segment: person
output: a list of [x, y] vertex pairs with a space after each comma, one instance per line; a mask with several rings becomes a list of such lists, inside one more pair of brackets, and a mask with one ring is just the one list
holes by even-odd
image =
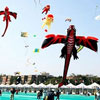
[[2, 95], [2, 91], [0, 89], [0, 97]]
[[42, 90], [38, 91], [37, 95], [37, 99], [40, 100], [42, 95], [43, 95], [43, 90], [41, 89]]
[[11, 88], [11, 95], [10, 100], [14, 100], [14, 95], [16, 91], [15, 88]]
[[61, 94], [59, 90], [56, 92], [57, 99], [56, 97], [56, 100], [60, 100], [59, 99], [60, 94]]
[[48, 92], [44, 99], [42, 100], [54, 100], [55, 93], [54, 95], [54, 90], [53, 89], [49, 91]]
[[16, 94], [17, 96], [19, 91], [17, 90], [16, 90]]
[[100, 100], [100, 89], [99, 91], [95, 93], [95, 100]]

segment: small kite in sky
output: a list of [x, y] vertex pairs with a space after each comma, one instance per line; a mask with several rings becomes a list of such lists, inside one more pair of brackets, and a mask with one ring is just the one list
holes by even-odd
[[28, 37], [28, 32], [21, 32], [21, 37]]
[[72, 19], [70, 18], [66, 18], [65, 21], [67, 21], [71, 22]]
[[45, 14], [49, 13], [47, 12], [50, 11], [50, 5], [47, 5], [43, 8], [42, 15], [45, 11]]
[[30, 58], [28, 58], [26, 62], [26, 65], [35, 65], [37, 63], [33, 62], [34, 61]]
[[52, 14], [48, 14], [46, 17], [46, 18], [41, 19], [45, 21], [44, 22], [42, 26], [43, 29], [46, 24], [48, 27], [49, 30], [51, 26], [51, 24], [53, 21], [54, 20], [54, 16]]
[[29, 46], [30, 45], [25, 45], [25, 48], [28, 48]]
[[33, 37], [36, 37], [36, 35], [33, 35]]
[[95, 20], [100, 20], [100, 15], [99, 15], [95, 17]]
[[6, 26], [3, 34], [2, 37], [4, 36], [6, 32], [8, 27], [8, 23], [11, 22], [10, 15], [14, 17], [16, 20], [17, 16], [17, 13], [13, 12], [10, 12], [8, 6], [7, 8], [6, 6], [4, 11], [0, 11], [0, 15], [4, 15], [3, 20], [4, 21], [6, 21]]
[[38, 53], [39, 51], [38, 47], [37, 49], [36, 47], [33, 51], [34, 53]]

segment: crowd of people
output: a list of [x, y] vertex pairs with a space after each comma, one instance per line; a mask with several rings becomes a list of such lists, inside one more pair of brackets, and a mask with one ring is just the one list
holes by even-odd
[[54, 89], [52, 89], [46, 92], [44, 92], [44, 97], [43, 94], [43, 90], [40, 90], [37, 94], [37, 99], [40, 100], [43, 95], [43, 100], [54, 100], [54, 99], [56, 95], [56, 100], [59, 100], [59, 97], [61, 93], [58, 89], [56, 93], [55, 94]]
[[[60, 95], [61, 93], [59, 89], [55, 91], [54, 90], [54, 89], [45, 90], [41, 89], [37, 91], [38, 92], [34, 91], [37, 93], [37, 99], [40, 100], [60, 100]], [[10, 95], [10, 100], [14, 100], [14, 95], [16, 92], [16, 96], [17, 95], [19, 91], [17, 89], [13, 88], [10, 89], [11, 97]], [[93, 100], [100, 100], [100, 89], [96, 91], [94, 95], [95, 97], [95, 99]], [[0, 89], [0, 96], [2, 96], [2, 92]], [[27, 90], [25, 90], [25, 95], [27, 92]], [[90, 96], [89, 94], [88, 96]]]

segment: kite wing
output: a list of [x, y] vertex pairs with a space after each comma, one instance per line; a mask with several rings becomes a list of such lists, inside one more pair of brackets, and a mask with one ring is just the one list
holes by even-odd
[[89, 37], [81, 36], [76, 36], [76, 45], [79, 45], [77, 46], [81, 45], [90, 49], [96, 52], [97, 52], [98, 48], [97, 45], [98, 39], [97, 38], [88, 36]]
[[[89, 37], [81, 36], [76, 36], [76, 45], [79, 46], [81, 45], [90, 49], [96, 52], [98, 49], [97, 45], [98, 39], [97, 38], [88, 36]], [[59, 35], [49, 34], [51, 35], [47, 35], [45, 40], [44, 41], [42, 45], [42, 48], [45, 48], [51, 45], [52, 44], [63, 43], [64, 45], [66, 37], [65, 35]]]
[[14, 17], [16, 20], [17, 16], [17, 13], [13, 12], [10, 12], [10, 15]]
[[61, 43], [65, 43], [66, 36], [62, 35], [58, 35], [50, 34], [45, 36], [46, 38], [43, 43], [42, 46], [42, 48], [45, 48], [51, 45], [52, 44]]
[[[96, 52], [98, 49], [97, 45], [98, 39], [94, 37], [88, 36], [89, 37], [81, 36], [76, 36], [76, 45], [78, 46], [82, 45], [80, 46], [86, 47]], [[60, 35], [48, 34], [50, 35], [46, 35], [46, 39], [44, 41], [42, 45], [42, 48], [45, 48], [51, 45], [52, 44], [63, 43], [64, 45], [66, 37], [65, 35]]]
[[4, 15], [6, 13], [4, 11], [0, 11], [0, 15]]

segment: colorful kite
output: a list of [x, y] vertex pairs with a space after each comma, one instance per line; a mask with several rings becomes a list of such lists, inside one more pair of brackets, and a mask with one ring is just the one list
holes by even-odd
[[21, 37], [28, 37], [28, 32], [21, 32]]
[[49, 30], [51, 26], [51, 24], [53, 21], [54, 20], [54, 16], [52, 14], [48, 14], [46, 17], [46, 18], [41, 19], [45, 21], [44, 22], [42, 26], [43, 29], [46, 24], [48, 27]]
[[38, 53], [39, 51], [39, 49], [37, 48], [33, 50], [34, 53]]
[[6, 21], [6, 26], [3, 34], [2, 37], [4, 36], [8, 27], [8, 23], [11, 22], [10, 15], [14, 17], [16, 20], [17, 16], [17, 13], [13, 12], [10, 12], [8, 6], [7, 8], [6, 6], [4, 11], [0, 11], [0, 15], [4, 15], [3, 20], [4, 21]]
[[42, 48], [45, 48], [53, 44], [62, 43], [64, 44], [64, 46], [61, 51], [61, 56], [59, 57], [65, 58], [65, 63], [64, 67], [63, 78], [62, 82], [57, 86], [60, 87], [64, 84], [65, 84], [65, 81], [68, 70], [69, 65], [72, 54], [74, 58], [74, 59], [78, 59], [77, 53], [77, 49], [76, 49], [75, 45], [79, 46], [81, 45], [90, 49], [96, 52], [97, 52], [97, 45], [98, 39], [94, 37], [90, 37], [89, 35], [89, 37], [81, 36], [76, 36], [76, 30], [74, 26], [75, 25], [70, 25], [70, 26], [67, 31], [67, 36], [61, 35], [57, 35], [51, 34], [46, 36], [46, 38], [43, 43], [42, 46]]
[[42, 15], [45, 11], [45, 14], [49, 13], [47, 12], [50, 11], [50, 5], [47, 5], [43, 8]]

